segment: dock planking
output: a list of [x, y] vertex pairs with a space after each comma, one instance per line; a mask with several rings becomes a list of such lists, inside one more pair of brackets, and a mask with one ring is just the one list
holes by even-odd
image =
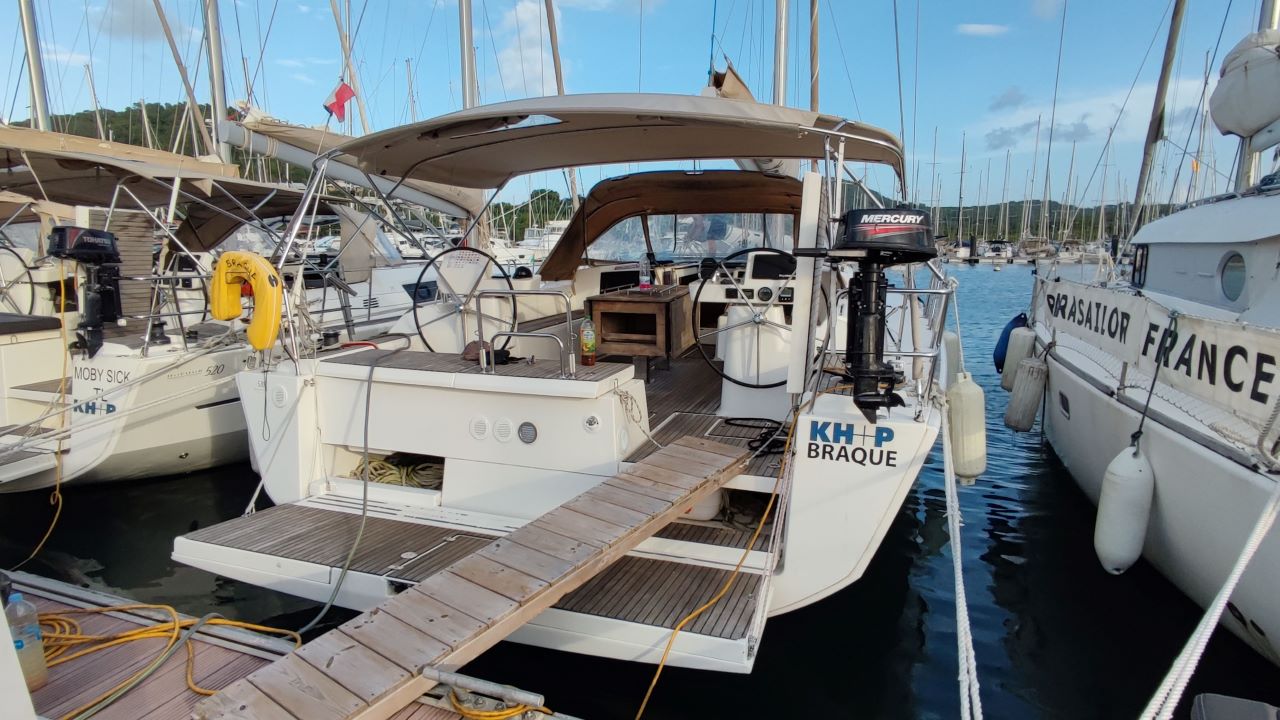
[[681, 438], [598, 488], [593, 488], [345, 624], [292, 655], [233, 684], [197, 707], [196, 717], [204, 719], [253, 717], [254, 706], [288, 713], [271, 717], [385, 719], [396, 715], [435, 684], [419, 674], [425, 665], [453, 671], [469, 662], [572, 591], [588, 583], [645, 540], [679, 517], [690, 505], [736, 476], [747, 460], [746, 450], [709, 441]]

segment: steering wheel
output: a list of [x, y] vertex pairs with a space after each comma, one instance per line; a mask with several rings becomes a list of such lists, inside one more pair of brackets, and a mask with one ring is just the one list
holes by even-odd
[[33, 314], [36, 297], [31, 276], [31, 269], [17, 252], [8, 246], [0, 245], [0, 250], [5, 253], [0, 259], [0, 312], [9, 312], [25, 315]]
[[[506, 284], [508, 290], [514, 290], [510, 276], [496, 259], [482, 250], [465, 246], [455, 246], [433, 255], [424, 265], [414, 285], [413, 292], [414, 305], [413, 312], [416, 331], [428, 351], [435, 352], [427, 340], [423, 331], [425, 327], [450, 317], [458, 316], [460, 320], [464, 347], [467, 341], [466, 335], [465, 314], [471, 312], [498, 323], [509, 331], [514, 331], [517, 324], [517, 305], [515, 297], [510, 295], [511, 315], [510, 319], [499, 318], [482, 312], [479, 301], [472, 312], [467, 307], [475, 298], [484, 279], [491, 274], [488, 269], [490, 264], [497, 268]], [[418, 303], [418, 298], [425, 275], [441, 258], [454, 253], [471, 253], [480, 256], [483, 260], [475, 281], [465, 294], [458, 293], [447, 281], [444, 274], [437, 269], [437, 287], [435, 297], [431, 303]], [[427, 304], [441, 304], [451, 306], [450, 310], [423, 323], [418, 315], [419, 308]], [[512, 338], [506, 337], [501, 348], [506, 349]]]
[[700, 296], [708, 281], [704, 280], [699, 285], [693, 299], [693, 324], [695, 335], [695, 344], [704, 360], [720, 377], [739, 386], [755, 389], [764, 389], [782, 386], [786, 383], [785, 379], [769, 383], [759, 383], [759, 369], [755, 383], [728, 375], [706, 351], [702, 340], [747, 326], [754, 327], [758, 361], [760, 333], [764, 326], [770, 326], [785, 333], [786, 342], [790, 343], [791, 327], [767, 319], [767, 314], [794, 278], [794, 274], [784, 280], [780, 286], [773, 288], [772, 296], [762, 304], [747, 295], [725, 264], [736, 258], [754, 253], [768, 252], [790, 260], [794, 267], [795, 259], [791, 253], [775, 248], [762, 247], [741, 249], [716, 262], [716, 267], [737, 291], [737, 298], [750, 310], [752, 318], [706, 332], [701, 332], [700, 313]]

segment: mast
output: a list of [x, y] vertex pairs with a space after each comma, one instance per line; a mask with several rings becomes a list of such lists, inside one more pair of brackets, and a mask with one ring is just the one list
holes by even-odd
[[775, 28], [774, 61], [773, 94], [773, 105], [785, 105], [787, 62], [787, 29], [789, 10], [789, 0], [775, 0]]
[[417, 119], [416, 114], [416, 106], [412, 71], [410, 58], [406, 58], [405, 62], [407, 82], [409, 110], [410, 112], [410, 121], [416, 123]]
[[1007, 204], [1008, 184], [1008, 180], [1011, 158], [1011, 150], [1006, 150], [1006, 161], [1002, 186], [1002, 191], [997, 234], [1000, 239], [1007, 239], [1008, 229], [1008, 208]]
[[472, 11], [471, 0], [459, 0], [459, 34], [460, 39], [463, 110], [473, 107], [477, 104], [476, 81], [476, 70], [472, 34]]
[[[1235, 192], [1241, 192], [1255, 184], [1259, 169], [1259, 153], [1253, 152], [1251, 138], [1242, 138], [1240, 143], [1235, 182]], [[1262, 0], [1258, 29], [1262, 31], [1277, 28], [1280, 24], [1280, 3], [1275, 0]]]
[[142, 125], [143, 129], [144, 141], [147, 147], [154, 149], [155, 145], [155, 140], [146, 107], [145, 99], [139, 99], [138, 105], [141, 115]]
[[217, 153], [223, 162], [228, 164], [232, 162], [231, 147], [220, 139], [218, 127], [220, 121], [227, 119], [226, 89], [223, 72], [224, 68], [220, 30], [219, 7], [218, 0], [204, 0], [204, 21], [207, 44], [213, 121], [212, 126], [212, 134], [217, 146]]
[[1061, 240], [1065, 240], [1069, 232], [1064, 221], [1072, 216], [1069, 209], [1071, 201], [1072, 185], [1072, 181], [1074, 173], [1074, 165], [1077, 143], [1073, 140], [1067, 176], [1067, 187], [1064, 195], [1064, 199], [1059, 214], [1059, 229], [1061, 232]]
[[19, 0], [19, 6], [27, 60], [31, 100], [32, 126], [36, 129], [43, 131], [50, 131], [49, 111], [42, 56], [40, 50], [35, 11], [31, 0]]
[[[563, 96], [565, 91], [561, 59], [558, 43], [558, 37], [553, 0], [545, 0], [545, 6], [554, 71], [558, 95]], [[567, 168], [566, 172], [571, 198], [571, 210], [576, 214], [579, 204], [576, 168]]]
[[101, 113], [95, 87], [94, 80], [90, 64], [86, 63], [84, 66], [89, 91], [93, 108], [94, 115], [97, 133], [100, 140], [107, 140]]
[[962, 133], [962, 149], [961, 166], [958, 193], [958, 220], [957, 239], [963, 242], [964, 238], [963, 232], [964, 224], [964, 198], [963, 194], [964, 182], [965, 168], [967, 160], [965, 141], [965, 134]]
[[939, 213], [937, 208], [939, 201], [937, 167], [937, 135], [938, 129], [936, 125], [933, 140], [932, 162], [930, 163], [932, 174], [930, 205], [933, 226], [932, 230], [935, 238], [938, 234]]
[[819, 0], [810, 0], [810, 48], [809, 52], [810, 68], [810, 110], [817, 112], [819, 108], [819, 51], [818, 12]]
[[989, 156], [986, 171], [984, 178], [983, 189], [981, 193], [982, 211], [981, 218], [982, 236], [985, 241], [988, 237], [988, 198], [990, 190], [991, 178], [991, 159]]
[[[1041, 117], [1039, 114], [1037, 118], [1036, 129], [1035, 143], [1033, 151], [1033, 165], [1031, 171], [1030, 183], [1027, 188], [1026, 193], [1027, 202], [1031, 202], [1031, 194], [1034, 190], [1038, 168], [1038, 150], [1040, 138], [1041, 121]], [[1031, 214], [1025, 206], [1023, 210], [1022, 229], [1023, 235], [1029, 235], [1031, 231]]]
[[181, 78], [193, 121], [202, 140], [205, 153], [213, 155], [216, 151], [212, 136], [208, 128], [201, 118], [199, 106], [184, 64], [170, 28], [167, 17], [160, 0], [152, 0], [164, 34]]
[[1157, 86], [1135, 194], [1135, 209], [1128, 234], [1130, 238], [1137, 230], [1143, 215], [1142, 203], [1149, 181], [1156, 148], [1163, 133], [1164, 123], [1164, 106], [1186, 4], [1186, 0], [1175, 0], [1170, 23], [1170, 27]]
[[354, 93], [361, 122], [362, 131], [366, 134], [370, 132], [366, 107], [355, 68], [352, 62], [350, 37], [343, 22], [337, 0], [330, 0], [331, 9], [338, 31], [343, 56], [347, 79]]

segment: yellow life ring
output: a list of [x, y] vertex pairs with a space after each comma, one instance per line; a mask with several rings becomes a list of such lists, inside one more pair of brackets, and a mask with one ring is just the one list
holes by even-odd
[[254, 350], [266, 350], [274, 345], [279, 333], [284, 299], [282, 281], [275, 267], [259, 254], [245, 251], [228, 251], [221, 254], [215, 265], [210, 291], [210, 313], [217, 320], [234, 320], [243, 314], [242, 299], [242, 286], [248, 284], [253, 292], [254, 308], [247, 332], [247, 339]]

